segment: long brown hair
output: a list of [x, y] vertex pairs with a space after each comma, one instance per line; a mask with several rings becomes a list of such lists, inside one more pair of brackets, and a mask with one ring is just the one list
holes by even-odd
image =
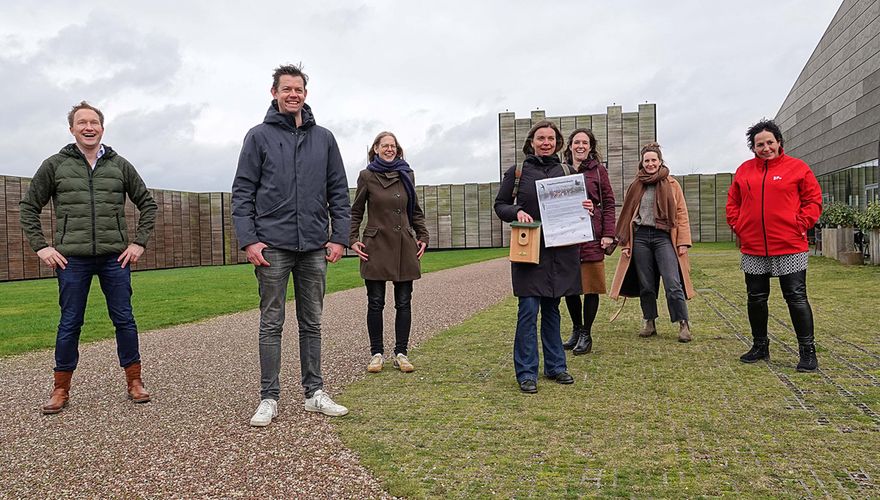
[[601, 163], [602, 159], [598, 151], [598, 142], [592, 130], [587, 128], [577, 128], [569, 135], [563, 155], [566, 163], [572, 166], [573, 162], [573, 157], [571, 150], [572, 141], [577, 134], [582, 133], [586, 134], [589, 138], [590, 142], [590, 150], [588, 154], [588, 159], [594, 159]]

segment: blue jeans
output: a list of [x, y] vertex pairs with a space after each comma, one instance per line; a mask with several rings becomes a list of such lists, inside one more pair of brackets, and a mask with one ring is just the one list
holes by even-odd
[[539, 308], [541, 312], [541, 336], [544, 358], [544, 373], [548, 376], [554, 376], [567, 370], [566, 359], [560, 333], [560, 317], [559, 308], [560, 298], [540, 297], [519, 297], [518, 315], [513, 354], [517, 381], [521, 383], [525, 380], [537, 381], [539, 362], [537, 339], [537, 319]]
[[632, 247], [632, 261], [635, 265], [640, 285], [640, 303], [644, 319], [651, 320], [658, 318], [657, 299], [659, 288], [658, 277], [662, 277], [670, 319], [673, 323], [689, 319], [685, 293], [683, 288], [677, 254], [669, 233], [651, 226], [639, 226], [635, 232]]
[[261, 399], [279, 399], [280, 391], [281, 343], [283, 326], [285, 321], [286, 294], [289, 278], [293, 277], [296, 313], [299, 335], [299, 347], [302, 382], [306, 398], [310, 397], [318, 390], [324, 388], [321, 370], [321, 326], [323, 302], [325, 292], [327, 263], [324, 249], [308, 252], [297, 252], [265, 247], [262, 254], [271, 265], [255, 267], [255, 274], [259, 283], [260, 306], [259, 347], [261, 374]]
[[97, 275], [106, 300], [109, 316], [115, 328], [118, 355], [120, 366], [125, 367], [140, 361], [138, 335], [131, 305], [131, 297], [132, 293], [130, 267], [122, 268], [117, 260], [119, 254], [91, 257], [67, 256], [68, 262], [65, 269], [57, 268], [61, 314], [56, 340], [55, 355], [55, 371], [73, 371], [77, 367], [79, 355], [78, 345], [90, 288], [93, 276]]

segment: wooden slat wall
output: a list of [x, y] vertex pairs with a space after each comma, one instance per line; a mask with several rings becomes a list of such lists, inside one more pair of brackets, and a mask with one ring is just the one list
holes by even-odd
[[[207, 265], [246, 263], [245, 253], [239, 249], [231, 218], [231, 193], [193, 193], [162, 190], [151, 190], [159, 208], [156, 225], [144, 255], [132, 269], [142, 270]], [[509, 244], [509, 228], [494, 215], [493, 204], [501, 182], [475, 184], [428, 186], [417, 186], [417, 193], [424, 211], [433, 249], [504, 247]], [[25, 239], [19, 223], [19, 203], [29, 184], [29, 179], [0, 175], [0, 282], [54, 276], [53, 271], [41, 263]], [[684, 188], [690, 213], [694, 241], [731, 241], [731, 234], [724, 217], [724, 206], [732, 175], [726, 173], [713, 175], [691, 175], [678, 177]], [[41, 218], [47, 239], [52, 242], [55, 232], [54, 210], [51, 203], [44, 208]], [[126, 217], [129, 239], [135, 236], [139, 213], [131, 203], [126, 202]], [[592, 126], [603, 121], [593, 118]]]

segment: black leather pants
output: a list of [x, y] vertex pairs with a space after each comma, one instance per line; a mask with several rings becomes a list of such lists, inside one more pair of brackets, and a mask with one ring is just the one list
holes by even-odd
[[[779, 276], [780, 287], [787, 304], [794, 329], [796, 333], [799, 345], [811, 345], [814, 341], [814, 325], [812, 311], [807, 297], [806, 280], [806, 270]], [[768, 308], [767, 303], [770, 292], [770, 274], [757, 275], [745, 273], [745, 277], [748, 299], [747, 305], [748, 315], [753, 337], [757, 341], [762, 341], [768, 337]]]

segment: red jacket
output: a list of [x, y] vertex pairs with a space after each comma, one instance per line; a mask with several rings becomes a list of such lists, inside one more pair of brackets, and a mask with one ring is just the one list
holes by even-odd
[[806, 231], [815, 225], [822, 211], [821, 189], [815, 176], [807, 164], [799, 159], [788, 156], [780, 149], [780, 156], [768, 161], [756, 157], [743, 163], [737, 170], [730, 188], [726, 207], [727, 221], [731, 228], [739, 238], [743, 254], [762, 256], [777, 256], [804, 252], [808, 250]]

